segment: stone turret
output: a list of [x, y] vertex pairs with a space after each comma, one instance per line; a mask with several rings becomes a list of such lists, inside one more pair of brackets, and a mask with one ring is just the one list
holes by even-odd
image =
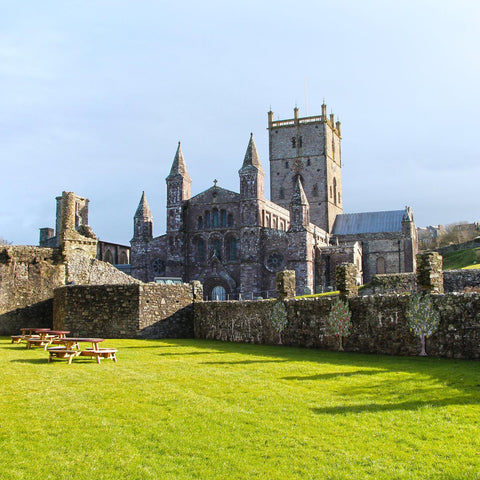
[[298, 175], [295, 182], [295, 186], [290, 204], [290, 232], [306, 230], [310, 222], [309, 203], [302, 185], [300, 176]]
[[265, 173], [262, 167], [261, 163], [252, 134], [251, 134], [249, 142], [242, 167], [239, 171], [240, 181], [240, 195], [246, 199], [264, 199], [264, 183]]
[[134, 219], [134, 235], [133, 240], [151, 240], [153, 237], [153, 217], [150, 209], [144, 192], [142, 192], [142, 196], [135, 214]]
[[182, 217], [181, 213], [183, 200], [188, 200], [191, 196], [191, 189], [192, 181], [187, 169], [181, 148], [181, 143], [179, 142], [170, 173], [166, 179], [167, 187], [167, 233], [170, 231], [180, 231], [183, 227]]
[[239, 171], [240, 183], [240, 193], [242, 204], [242, 209], [243, 225], [254, 226], [259, 225], [260, 219], [260, 203], [265, 201], [264, 183], [265, 175], [254, 141], [253, 134], [251, 134], [249, 142], [244, 159], [242, 167]]
[[179, 142], [169, 175], [166, 179], [167, 187], [167, 258], [165, 274], [168, 276], [185, 277], [185, 229], [183, 213], [184, 202], [191, 198], [191, 189], [192, 181], [187, 169], [183, 155], [180, 142]]

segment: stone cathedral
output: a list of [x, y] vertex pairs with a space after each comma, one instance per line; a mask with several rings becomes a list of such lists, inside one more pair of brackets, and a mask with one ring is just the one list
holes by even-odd
[[359, 283], [368, 282], [376, 273], [414, 272], [417, 241], [412, 211], [410, 207], [401, 210], [343, 214], [341, 142], [341, 124], [329, 115], [324, 103], [321, 115], [300, 118], [296, 107], [293, 119], [273, 121], [273, 112], [268, 112], [270, 185], [270, 201], [265, 197], [265, 174], [252, 134], [239, 172], [239, 193], [222, 188], [215, 183], [212, 187], [192, 197], [191, 192], [192, 181], [179, 143], [167, 181], [167, 230], [165, 235], [153, 237], [153, 217], [144, 192], [134, 217], [134, 233], [131, 243], [131, 272], [133, 276], [146, 282], [164, 278], [181, 278], [185, 283], [196, 279], [203, 283], [206, 298], [244, 298], [273, 296], [276, 289], [275, 280], [277, 270], [296, 270], [297, 294], [320, 292], [335, 288], [335, 266], [345, 261], [357, 266]]

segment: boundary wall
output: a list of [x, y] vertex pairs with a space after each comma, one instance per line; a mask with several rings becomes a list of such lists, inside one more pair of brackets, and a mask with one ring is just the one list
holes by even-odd
[[60, 287], [55, 290], [53, 322], [54, 329], [71, 331], [70, 336], [112, 338], [192, 338], [194, 334], [193, 321], [193, 311], [195, 302], [203, 296], [202, 288], [200, 282], [191, 282], [190, 284], [170, 285], [155, 284], [109, 285], [77, 285]]
[[[375, 354], [400, 355], [418, 355], [421, 347], [419, 338], [410, 331], [406, 324], [405, 313], [409, 300], [409, 295], [376, 295], [378, 296], [350, 297], [348, 301], [352, 314], [353, 330], [351, 336], [344, 338], [343, 344], [345, 351]], [[278, 344], [278, 334], [272, 327], [271, 314], [275, 300], [263, 300], [252, 302], [204, 302], [195, 304], [194, 314], [196, 338], [233, 342]], [[431, 356], [454, 358], [480, 359], [480, 294], [436, 294], [432, 295], [435, 308], [439, 311], [441, 319], [437, 332], [427, 339], [427, 353]], [[282, 341], [284, 345], [335, 350], [337, 346], [337, 339], [327, 331], [327, 320], [334, 297], [316, 297], [318, 298], [285, 300], [288, 318], [288, 324], [282, 335]]]

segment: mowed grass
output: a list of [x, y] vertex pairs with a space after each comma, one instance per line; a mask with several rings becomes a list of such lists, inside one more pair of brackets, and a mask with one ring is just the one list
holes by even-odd
[[75, 359], [70, 366], [64, 360], [47, 364], [47, 354], [41, 349], [26, 350], [24, 345], [12, 345], [6, 337], [0, 340], [0, 479], [7, 479], [259, 479], [478, 479], [480, 475], [480, 365], [477, 361], [375, 356], [270, 346], [262, 346], [193, 340], [110, 340], [104, 343], [118, 348], [118, 364], [106, 359], [99, 365], [87, 358]]
[[445, 253], [443, 256], [443, 268], [447, 270], [456, 269], [471, 269], [480, 268], [480, 247], [475, 247], [477, 248], [466, 249]]

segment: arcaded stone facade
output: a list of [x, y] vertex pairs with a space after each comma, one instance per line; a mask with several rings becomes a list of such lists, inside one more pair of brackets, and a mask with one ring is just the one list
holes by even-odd
[[368, 281], [377, 273], [411, 272], [415, 270], [416, 232], [411, 209], [392, 212], [375, 212], [367, 214], [343, 215], [341, 140], [341, 125], [326, 113], [327, 107], [322, 105], [322, 115], [300, 119], [296, 108], [293, 119], [273, 121], [273, 112], [268, 113], [270, 180], [270, 201], [265, 197], [265, 175], [252, 135], [239, 173], [239, 193], [220, 188], [216, 180], [211, 188], [191, 197], [192, 182], [179, 144], [167, 181], [167, 230], [165, 235], [153, 237], [153, 217], [144, 193], [134, 217], [134, 233], [131, 243], [131, 275], [146, 282], [153, 281], [156, 277], [177, 278], [185, 282], [197, 280], [203, 283], [206, 298], [221, 299], [267, 297], [276, 296], [275, 275], [279, 270], [295, 270], [297, 294], [318, 292], [336, 288], [335, 271], [338, 264], [346, 262], [356, 264], [358, 284]]

